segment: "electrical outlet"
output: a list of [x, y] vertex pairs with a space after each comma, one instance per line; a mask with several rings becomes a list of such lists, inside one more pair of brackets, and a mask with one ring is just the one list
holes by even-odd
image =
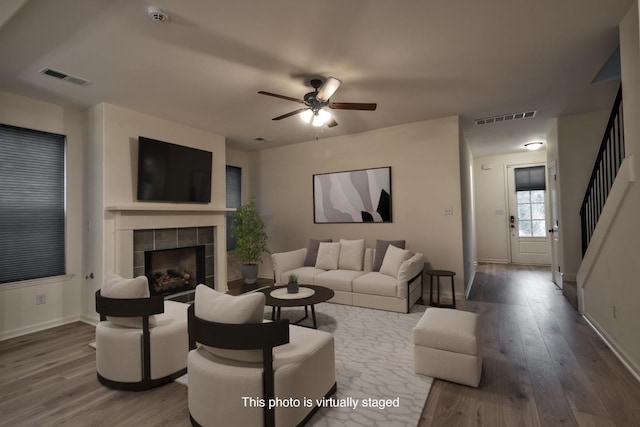
[[614, 304], [612, 307], [612, 314], [614, 319], [617, 319], [617, 308]]
[[453, 215], [453, 207], [448, 207], [444, 209], [444, 215]]
[[46, 295], [44, 294], [38, 294], [40, 295], [36, 295], [36, 305], [42, 305], [46, 303]]

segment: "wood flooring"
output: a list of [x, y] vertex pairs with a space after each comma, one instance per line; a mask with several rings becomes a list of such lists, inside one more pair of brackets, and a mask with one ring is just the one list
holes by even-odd
[[[426, 403], [419, 426], [640, 426], [640, 386], [551, 282], [549, 272], [528, 267], [481, 265], [478, 269], [470, 300], [458, 302], [458, 308], [480, 313], [483, 331], [484, 358], [482, 380], [478, 389], [436, 380]], [[189, 426], [186, 387], [173, 383], [145, 392], [127, 392], [110, 390], [97, 382], [95, 368], [95, 351], [87, 345], [94, 340], [94, 327], [79, 322], [0, 342], [0, 426]]]
[[478, 389], [437, 380], [433, 384], [419, 426], [636, 426], [640, 426], [640, 384], [625, 368], [552, 282], [550, 271], [526, 266], [492, 265], [486, 264], [478, 267], [469, 299], [460, 303], [458, 309], [479, 313], [483, 331], [481, 339], [484, 352], [482, 379]]

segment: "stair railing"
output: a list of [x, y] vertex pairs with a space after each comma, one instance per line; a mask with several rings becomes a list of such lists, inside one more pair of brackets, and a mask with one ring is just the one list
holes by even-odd
[[605, 204], [607, 198], [625, 155], [623, 120], [622, 88], [620, 87], [617, 94], [596, 160], [580, 211], [582, 235], [582, 251], [583, 257], [586, 252]]

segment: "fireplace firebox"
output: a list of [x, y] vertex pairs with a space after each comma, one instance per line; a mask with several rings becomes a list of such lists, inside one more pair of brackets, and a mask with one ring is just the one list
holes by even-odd
[[196, 246], [145, 251], [144, 256], [145, 275], [148, 279], [149, 283], [150, 293], [153, 296], [168, 296], [193, 291], [198, 283], [204, 283], [205, 279], [205, 245]]

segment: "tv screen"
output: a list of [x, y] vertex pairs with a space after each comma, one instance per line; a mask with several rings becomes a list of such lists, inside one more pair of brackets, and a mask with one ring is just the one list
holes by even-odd
[[212, 156], [212, 152], [191, 148], [140, 136], [138, 140], [138, 168], [137, 197], [139, 201], [189, 202], [206, 203], [211, 202]]

